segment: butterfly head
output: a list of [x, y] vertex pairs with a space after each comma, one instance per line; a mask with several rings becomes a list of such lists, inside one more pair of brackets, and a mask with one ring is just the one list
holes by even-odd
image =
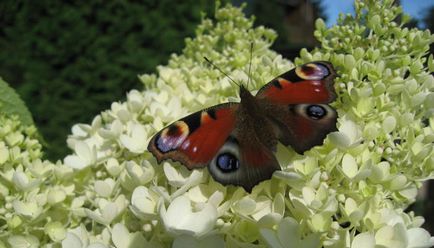
[[241, 99], [243, 99], [251, 97], [253, 98], [253, 96], [247, 88], [242, 84], [240, 84], [239, 89], [239, 95]]

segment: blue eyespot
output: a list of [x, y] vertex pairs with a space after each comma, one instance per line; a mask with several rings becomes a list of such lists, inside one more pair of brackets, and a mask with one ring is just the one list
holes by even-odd
[[223, 153], [217, 156], [217, 168], [219, 168], [222, 172], [227, 173], [235, 171], [239, 168], [239, 161], [237, 158], [237, 157], [230, 153]]
[[309, 105], [306, 110], [306, 114], [311, 118], [317, 120], [323, 118], [327, 113], [326, 109], [323, 107], [319, 105]]

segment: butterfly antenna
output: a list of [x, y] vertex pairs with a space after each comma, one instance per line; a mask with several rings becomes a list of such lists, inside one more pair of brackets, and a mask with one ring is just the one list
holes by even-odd
[[241, 87], [240, 84], [239, 84], [226, 73], [221, 69], [218, 67], [213, 63], [206, 57], [203, 58], [211, 65], [218, 70], [224, 75], [228, 78], [230, 79], [230, 81], [239, 87]]
[[254, 46], [253, 40], [250, 45], [250, 56], [249, 63], [248, 76], [247, 89], [249, 89], [249, 84], [251, 80], [251, 68], [252, 62], [253, 48], [253, 44]]

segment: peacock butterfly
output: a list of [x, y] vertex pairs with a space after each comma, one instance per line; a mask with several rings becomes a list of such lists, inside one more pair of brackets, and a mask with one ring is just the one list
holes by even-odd
[[331, 63], [323, 61], [315, 61], [297, 67], [277, 77], [260, 89], [254, 97], [242, 84], [239, 89], [240, 102], [229, 102], [210, 107], [189, 115], [171, 124], [155, 134], [148, 145], [148, 149], [155, 157], [159, 163], [164, 160], [169, 159], [180, 162], [189, 169], [208, 167], [210, 173], [215, 180], [225, 185], [229, 184], [241, 186], [248, 191], [260, 182], [271, 178], [273, 172], [280, 169], [279, 163], [274, 155], [278, 141], [287, 146], [291, 146], [296, 152], [300, 154], [316, 145], [321, 145], [327, 134], [336, 130], [337, 112], [327, 104], [331, 102], [337, 97], [332, 82], [337, 75]]

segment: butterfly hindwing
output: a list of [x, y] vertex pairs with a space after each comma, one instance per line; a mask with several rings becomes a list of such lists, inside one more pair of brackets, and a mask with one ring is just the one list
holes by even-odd
[[[208, 166], [209, 171], [213, 178], [223, 184], [229, 184], [241, 186], [246, 190], [250, 192], [252, 188], [260, 182], [271, 178], [274, 171], [279, 170], [280, 168], [279, 164], [271, 149], [267, 147], [255, 139], [250, 139], [246, 140], [241, 138], [238, 131], [236, 130], [219, 150]], [[241, 130], [241, 132], [245, 132], [245, 130]]]
[[239, 103], [226, 103], [196, 112], [173, 123], [154, 135], [149, 144], [148, 149], [156, 158], [158, 162], [168, 159], [180, 162], [190, 169], [206, 166], [225, 142], [230, 133], [233, 131], [235, 123], [235, 113]]
[[287, 146], [291, 146], [296, 152], [300, 154], [314, 146], [323, 144], [323, 141], [328, 133], [338, 130], [336, 128], [337, 114], [335, 110], [326, 104], [307, 104], [285, 105], [279, 105], [271, 104], [267, 106], [269, 115], [275, 125], [278, 139], [281, 143]]

